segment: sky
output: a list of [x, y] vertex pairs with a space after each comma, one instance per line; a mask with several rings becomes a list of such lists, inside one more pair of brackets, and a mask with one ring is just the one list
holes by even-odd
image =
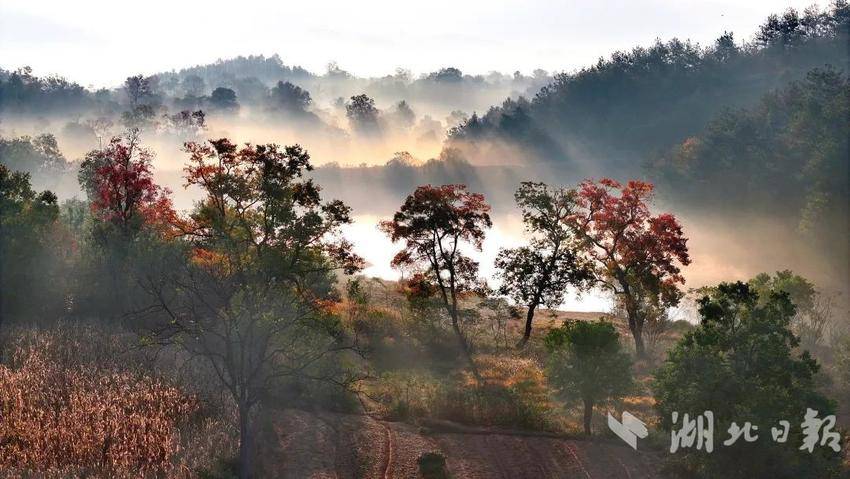
[[650, 44], [657, 38], [668, 39], [676, 37], [708, 44], [725, 31], [732, 31], [739, 41], [749, 39], [768, 15], [792, 7], [801, 9], [814, 3], [810, 0], [560, 0], [508, 0], [350, 1], [309, 0], [304, 2], [245, 0], [237, 2], [182, 0], [152, 0], [129, 2], [118, 0], [0, 0], [0, 68], [13, 69], [29, 64], [37, 75], [56, 74], [90, 87], [113, 87], [132, 74], [147, 74], [211, 62], [240, 55], [278, 53], [287, 65], [299, 65], [320, 74], [330, 61], [359, 76], [382, 76], [404, 67], [415, 74], [426, 73], [445, 66], [455, 66], [468, 73], [486, 73], [491, 71], [531, 73], [536, 67], [551, 71], [573, 71], [617, 50]]

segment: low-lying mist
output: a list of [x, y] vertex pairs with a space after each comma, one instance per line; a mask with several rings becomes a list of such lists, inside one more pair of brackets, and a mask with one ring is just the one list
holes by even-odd
[[[301, 144], [311, 153], [314, 180], [323, 187], [324, 197], [340, 199], [353, 208], [355, 222], [344, 230], [357, 252], [369, 262], [364, 274], [393, 280], [400, 275], [388, 265], [396, 249], [376, 226], [380, 220], [390, 217], [411, 191], [421, 184], [464, 183], [473, 191], [482, 192], [493, 208], [494, 227], [489, 231], [482, 252], [472, 254], [481, 264], [484, 277], [493, 277], [493, 261], [499, 249], [523, 243], [522, 224], [512, 196], [521, 181], [541, 181], [552, 184], [575, 185], [587, 176], [603, 177], [592, 158], [584, 157], [576, 147], [571, 159], [562, 163], [536, 163], [517, 146], [495, 140], [468, 145], [462, 141], [446, 142], [447, 121], [430, 120], [429, 114], [404, 127], [385, 118], [377, 132], [366, 133], [353, 130], [343, 112], [320, 111], [321, 122], [254, 114], [247, 108], [236, 115], [210, 114], [203, 130], [191, 135], [155, 130], [142, 132], [142, 145], [154, 152], [155, 180], [171, 190], [175, 208], [186, 211], [192, 208], [199, 192], [184, 188], [183, 167], [187, 156], [181, 147], [184, 142], [227, 137], [239, 142]], [[826, 291], [840, 293], [847, 299], [848, 249], [825, 250], [822, 241], [800, 234], [795, 224], [780, 211], [768, 216], [726, 209], [694, 208], [671, 199], [673, 195], [659, 186], [655, 210], [675, 214], [683, 223], [693, 263], [684, 270], [687, 286], [696, 288], [731, 280], [746, 280], [759, 273], [790, 269], [809, 278]], [[64, 175], [33, 176], [35, 187], [54, 190], [63, 199], [83, 196], [77, 184], [75, 167], [86, 152], [99, 147], [109, 135], [121, 133], [118, 126], [104, 132], [100, 138], [66, 127], [80, 119], [58, 117], [33, 121], [6, 121], [1, 125], [4, 137], [53, 133], [63, 154], [71, 163]], [[578, 298], [572, 295], [564, 306], [576, 310], [596, 311], [609, 309], [609, 298], [597, 293], [587, 293]], [[626, 180], [618, 171], [603, 175]], [[429, 107], [419, 105], [417, 111], [429, 111]]]

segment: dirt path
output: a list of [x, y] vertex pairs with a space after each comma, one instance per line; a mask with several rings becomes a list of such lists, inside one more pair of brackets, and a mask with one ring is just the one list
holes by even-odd
[[645, 479], [658, 477], [653, 457], [613, 443], [523, 435], [452, 432], [424, 432], [412, 425], [380, 421], [367, 416], [323, 413], [317, 414], [293, 410], [278, 412], [265, 426], [259, 442], [259, 472], [262, 477], [277, 478], [420, 478], [417, 460], [422, 453], [436, 451], [446, 456], [450, 476], [456, 479], [502, 478], [507, 479], [569, 478], [590, 479]]

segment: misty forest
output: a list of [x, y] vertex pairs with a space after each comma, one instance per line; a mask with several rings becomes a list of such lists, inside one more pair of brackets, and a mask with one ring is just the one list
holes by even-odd
[[610, 53], [593, 64], [567, 71], [468, 74], [457, 64], [419, 75], [400, 67], [387, 76], [362, 77], [332, 62], [323, 73], [288, 64], [283, 56], [250, 55], [152, 74], [121, 73], [127, 80], [110, 88], [83, 87], [71, 78], [36, 75], [28, 65], [0, 67], [0, 473], [1, 477], [398, 478], [850, 478], [850, 196], [850, 3], [838, 0], [828, 6], [775, 11], [745, 37], [721, 31], [709, 45], [673, 38]]

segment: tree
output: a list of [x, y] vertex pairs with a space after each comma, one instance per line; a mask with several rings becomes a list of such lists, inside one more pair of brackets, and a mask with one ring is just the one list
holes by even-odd
[[181, 85], [185, 96], [199, 97], [204, 95], [206, 91], [206, 84], [203, 78], [193, 74], [185, 76], [182, 80]]
[[72, 182], [73, 177], [69, 174], [73, 171], [71, 165], [60, 151], [58, 143], [54, 135], [50, 134], [42, 134], [35, 137], [24, 136], [16, 138], [0, 138], [0, 164], [5, 165], [10, 171], [29, 173], [33, 188], [48, 189], [55, 193], [64, 191], [67, 183]]
[[[640, 309], [643, 316], [643, 324], [641, 336], [648, 354], [666, 351], [666, 346], [662, 343], [668, 333], [673, 327], [675, 321], [673, 313], [676, 311], [666, 307], [662, 304], [651, 300], [642, 302]], [[621, 298], [615, 298], [611, 314], [617, 317], [627, 317], [628, 315], [625, 305], [625, 301]]]
[[794, 305], [796, 313], [793, 318], [790, 329], [800, 338], [802, 346], [816, 354], [824, 345], [824, 341], [831, 332], [829, 327], [832, 323], [832, 298], [818, 291], [813, 283], [789, 270], [777, 271], [773, 276], [766, 273], [761, 273], [747, 282], [763, 301], [768, 298], [771, 291], [782, 291], [788, 293], [789, 298]]
[[545, 343], [549, 352], [548, 367], [550, 379], [559, 391], [568, 398], [575, 398], [582, 401], [584, 408], [583, 426], [585, 434], [590, 436], [594, 406], [603, 402], [619, 398], [626, 394], [632, 386], [631, 361], [627, 353], [621, 350], [619, 334], [610, 322], [567, 321], [559, 328], [550, 331], [545, 338]]
[[416, 119], [416, 114], [410, 106], [404, 99], [396, 104], [393, 114], [396, 126], [405, 129], [411, 128], [414, 124]]
[[47, 313], [50, 307], [57, 307], [57, 296], [61, 306], [61, 295], [51, 295], [56, 289], [56, 278], [52, 270], [59, 261], [56, 257], [59, 248], [50, 243], [63, 238], [56, 238], [56, 223], [59, 213], [56, 196], [49, 191], [38, 193], [32, 190], [28, 173], [15, 172], [0, 163], [0, 325], [9, 317], [26, 313]]
[[253, 104], [260, 104], [268, 98], [269, 93], [269, 89], [262, 81], [255, 77], [239, 77], [234, 82], [234, 87], [238, 96], [244, 103]]
[[582, 258], [569, 221], [576, 208], [576, 191], [562, 188], [550, 189], [544, 183], [524, 182], [513, 196], [522, 212], [526, 232], [530, 237], [529, 245], [500, 251], [495, 262], [501, 284], [498, 293], [509, 296], [517, 304], [525, 305], [527, 309], [524, 333], [518, 345], [523, 347], [529, 339], [532, 329], [532, 323], [536, 309], [543, 304], [553, 309], [562, 303], [568, 287], [572, 285], [581, 286], [592, 278], [591, 271]]
[[187, 143], [186, 186], [199, 187], [205, 196], [181, 226], [187, 241], [153, 252], [141, 284], [155, 301], [150, 311], [157, 314], [151, 327], [151, 340], [167, 344], [176, 344], [208, 363], [237, 406], [240, 434], [240, 477], [245, 478], [251, 474], [252, 412], [259, 401], [286, 378], [303, 376], [347, 384], [355, 378], [345, 370], [325, 372], [318, 378], [314, 368], [333, 353], [353, 350], [356, 345], [347, 340], [339, 320], [327, 308], [336, 300], [332, 274], [339, 270], [352, 274], [362, 268], [363, 260], [352, 252], [352, 245], [341, 237], [340, 227], [351, 222], [350, 209], [339, 201], [322, 202], [319, 187], [303, 175], [312, 169], [309, 154], [298, 145], [282, 147], [273, 144], [237, 146], [225, 138], [204, 144]]
[[[672, 413], [695, 415], [708, 411], [713, 413], [715, 438], [723, 437], [733, 421], [740, 426], [747, 422], [757, 427], [758, 441], [750, 442], [740, 439], [732, 445], [716, 448], [710, 454], [692, 450], [679, 451], [675, 456], [687, 476], [743, 478], [761, 477], [792, 478], [836, 477], [841, 456], [827, 447], [819, 447], [812, 452], [799, 450], [803, 435], [800, 425], [808, 409], [816, 410], [821, 418], [834, 413], [834, 404], [817, 391], [818, 364], [807, 352], [797, 349], [800, 343], [789, 327], [796, 310], [787, 293], [780, 291], [769, 291], [762, 297], [745, 283], [720, 283], [699, 301], [700, 325], [684, 336], [655, 375], [653, 389], [662, 428], [668, 431], [682, 426], [672, 422]], [[791, 425], [785, 443], [769, 440], [771, 427], [780, 427], [780, 421], [788, 421]]]
[[794, 223], [810, 242], [819, 239], [817, 247], [826, 250], [843, 247], [847, 233], [846, 218], [841, 209], [850, 201], [850, 188], [847, 181], [850, 149], [847, 132], [850, 128], [850, 81], [845, 73], [830, 67], [808, 71], [804, 80], [791, 82], [767, 94], [747, 109], [726, 112], [708, 122], [700, 134], [686, 138], [654, 162], [661, 178], [672, 189], [684, 184], [690, 186], [680, 195], [691, 202], [723, 209], [739, 208], [742, 204], [755, 214], [774, 214], [780, 208], [783, 212], [782, 219], [790, 224]]
[[366, 134], [376, 134], [380, 132], [380, 126], [378, 121], [379, 111], [375, 106], [374, 100], [365, 94], [352, 96], [346, 106], [346, 115], [355, 131]]
[[156, 94], [155, 92], [156, 82], [154, 77], [145, 77], [142, 75], [137, 75], [126, 78], [124, 85], [124, 92], [127, 97], [130, 106], [152, 103]]
[[201, 110], [189, 111], [191, 110], [183, 110], [172, 115], [164, 115], [163, 120], [164, 127], [179, 136], [193, 138], [198, 136], [206, 130], [206, 114]]
[[[527, 114], [517, 120], [529, 123], [524, 127], [510, 121], [510, 133], [502, 120], [518, 105], [508, 103], [489, 110], [480, 123], [460, 128], [454, 137], [490, 141], [495, 138], [522, 148], [525, 156], [560, 164], [564, 170], [580, 170], [589, 166], [581, 159], [589, 154], [600, 159], [592, 165], [596, 171], [620, 171], [624, 175], [646, 174], [643, 160], [700, 130], [705, 124], [725, 111], [755, 104], [762, 95], [781, 88], [791, 79], [800, 78], [814, 68], [832, 65], [838, 70], [848, 71], [847, 45], [850, 22], [850, 7], [846, 0], [839, 0], [825, 10], [816, 9], [768, 20], [763, 41], [748, 42], [738, 54], [731, 54], [728, 40], [705, 46], [676, 39], [614, 52], [610, 56], [576, 72], [556, 74], [552, 80], [545, 82], [529, 108], [522, 108]], [[752, 190], [751, 185], [740, 188], [722, 183], [746, 177], [736, 172], [716, 174], [720, 181], [698, 179], [672, 184], [672, 192], [685, 196], [702, 187], [715, 198], [729, 198], [718, 191], [727, 189], [738, 194], [732, 199], [736, 209], [749, 203], [738, 199]], [[771, 144], [767, 141], [749, 141], [727, 156], [720, 156], [734, 167], [743, 166], [739, 155], [753, 156], [783, 172], [782, 167], [760, 152], [762, 144]], [[753, 125], [758, 139], [764, 139], [759, 131], [782, 119], [771, 115]], [[847, 184], [845, 175], [826, 178]], [[823, 153], [815, 149], [809, 157], [814, 159]], [[530, 137], [517, 135], [524, 132], [536, 132]], [[827, 114], [839, 113], [840, 108], [832, 108]], [[833, 95], [834, 102], [848, 103]], [[795, 180], [797, 172], [784, 176]], [[579, 144], [582, 155], [575, 154]]]
[[468, 192], [464, 185], [450, 185], [436, 186], [426, 185], [419, 187], [408, 197], [392, 219], [380, 223], [381, 230], [387, 234], [393, 242], [404, 241], [404, 247], [392, 260], [393, 267], [421, 273], [417, 278], [427, 277], [431, 282], [435, 283], [444, 307], [452, 322], [452, 327], [462, 352], [477, 377], [477, 370], [471, 355], [471, 347], [461, 327], [459, 300], [463, 294], [481, 288], [481, 283], [477, 276], [479, 264], [461, 252], [461, 246], [466, 243], [476, 250], [481, 250], [486, 229], [493, 226], [489, 215], [490, 208], [481, 194]]
[[275, 87], [270, 90], [272, 105], [283, 111], [295, 114], [303, 114], [311, 104], [312, 100], [309, 92], [289, 82], [285, 82], [279, 81]]
[[583, 244], [595, 270], [595, 282], [612, 293], [623, 303], [638, 357], [645, 357], [642, 329], [645, 321], [644, 305], [675, 306], [683, 295], [676, 285], [685, 283], [678, 265], [688, 265], [690, 261], [685, 237], [677, 220], [672, 214], [651, 215], [648, 206], [652, 199], [653, 185], [633, 179], [625, 185], [610, 179], [603, 179], [598, 183], [588, 180], [581, 183], [577, 198], [578, 210], [570, 220], [575, 235]]
[[71, 114], [72, 116], [84, 114], [87, 110], [93, 106], [92, 94], [79, 84], [69, 82], [64, 78], [53, 75], [42, 78], [34, 76], [30, 67], [26, 66], [13, 71], [0, 70], [0, 111], [7, 113], [21, 113], [27, 115]]
[[232, 89], [223, 87], [218, 87], [211, 93], [210, 102], [213, 108], [223, 111], [232, 112], [238, 109], [239, 105], [237, 101], [236, 93]]
[[453, 110], [446, 118], [445, 122], [447, 126], [451, 129], [455, 129], [469, 121], [469, 115], [465, 112], [461, 110]]
[[131, 130], [125, 138], [113, 137], [104, 148], [89, 152], [80, 166], [78, 177], [80, 184], [88, 197], [93, 221], [91, 225], [90, 235], [92, 240], [86, 252], [91, 254], [91, 283], [98, 286], [83, 289], [84, 296], [92, 305], [108, 315], [118, 315], [132, 310], [137, 291], [131, 271], [135, 263], [134, 256], [138, 250], [143, 248], [146, 241], [162, 237], [173, 237], [176, 233], [173, 226], [177, 217], [170, 198], [170, 191], [156, 184], [153, 177], [152, 163], [153, 153], [141, 147], [137, 130]]
[[89, 152], [81, 164], [78, 176], [81, 185], [89, 197], [94, 215], [102, 223], [112, 225], [128, 241], [144, 227], [152, 226], [163, 231], [169, 228], [175, 215], [169, 195], [170, 191], [157, 185], [153, 179], [152, 164], [153, 152], [140, 146], [138, 131], [131, 130], [125, 138], [113, 137], [104, 148]]
[[463, 73], [458, 69], [454, 67], [446, 67], [439, 70], [440, 71], [433, 72], [428, 75], [428, 79], [432, 80], [436, 82], [451, 83], [457, 83], [463, 81]]
[[127, 99], [127, 110], [122, 115], [125, 126], [129, 129], [141, 129], [149, 127], [156, 114], [156, 110], [161, 106], [161, 100], [157, 92], [157, 81], [156, 77], [145, 77], [142, 75], [137, 75], [126, 78], [124, 85], [124, 92]]
[[0, 138], [0, 162], [12, 171], [23, 172], [33, 175], [53, 176], [61, 174], [66, 168], [68, 163], [64, 156], [59, 149], [58, 142], [53, 134], [42, 134], [35, 137], [24, 136], [10, 139]]

